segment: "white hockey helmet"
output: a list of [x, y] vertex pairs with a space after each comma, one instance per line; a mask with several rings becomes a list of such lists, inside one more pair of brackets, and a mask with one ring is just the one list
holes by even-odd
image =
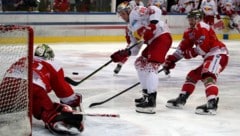
[[46, 60], [52, 60], [55, 56], [55, 55], [51, 47], [50, 47], [46, 44], [42, 44], [40, 45], [39, 45], [36, 47], [34, 55], [40, 57], [41, 57]]

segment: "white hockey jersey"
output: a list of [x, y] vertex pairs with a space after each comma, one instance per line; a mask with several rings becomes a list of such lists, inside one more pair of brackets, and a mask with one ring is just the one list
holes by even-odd
[[215, 1], [214, 0], [210, 0], [209, 2], [206, 0], [202, 0], [201, 7], [201, 8], [205, 15], [213, 16], [218, 14], [217, 7], [217, 5]]
[[[154, 39], [162, 34], [166, 33], [170, 33], [169, 29], [166, 23], [163, 21], [161, 19], [162, 12], [158, 7], [154, 6], [145, 7], [141, 6], [136, 6], [131, 12], [129, 16], [129, 20], [127, 36], [129, 36], [129, 37], [131, 44], [133, 44], [137, 42], [137, 40], [134, 36], [133, 33], [138, 30], [142, 28], [142, 27], [146, 27], [147, 28], [151, 21], [156, 20], [159, 22], [156, 24], [156, 28], [153, 33], [154, 35], [154, 37], [147, 42], [148, 44], [152, 42]], [[132, 51], [132, 55], [133, 54], [137, 53], [134, 48], [130, 51]]]

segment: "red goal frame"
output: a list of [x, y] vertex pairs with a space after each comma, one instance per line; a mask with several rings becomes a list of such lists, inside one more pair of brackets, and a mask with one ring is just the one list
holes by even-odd
[[26, 31], [28, 37], [27, 38], [28, 40], [26, 44], [29, 44], [27, 45], [28, 50], [27, 57], [26, 55], [28, 62], [28, 94], [28, 116], [30, 121], [31, 127], [30, 135], [32, 135], [32, 90], [32, 76], [33, 74], [32, 69], [33, 55], [34, 39], [34, 32], [33, 28], [29, 26], [17, 25], [0, 25], [0, 31], [4, 32], [5, 31]]

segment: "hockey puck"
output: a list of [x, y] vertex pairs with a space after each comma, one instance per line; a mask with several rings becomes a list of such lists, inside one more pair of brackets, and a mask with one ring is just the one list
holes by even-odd
[[80, 73], [76, 72], [72, 72], [73, 75], [78, 75]]

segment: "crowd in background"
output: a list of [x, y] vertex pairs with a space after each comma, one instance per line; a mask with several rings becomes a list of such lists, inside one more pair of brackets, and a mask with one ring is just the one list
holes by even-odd
[[0, 0], [0, 8], [3, 12], [8, 11], [30, 11], [39, 12], [110, 12], [111, 10], [111, 0]]
[[[0, 11], [4, 12], [9, 11], [22, 11], [47, 12], [111, 12], [112, 6], [111, 2], [113, 1], [111, 0], [0, 0]], [[158, 0], [162, 2], [160, 7], [162, 8], [164, 14], [176, 14], [187, 13], [193, 9], [197, 9], [201, 8], [201, 2], [205, 0]], [[214, 1], [216, 4], [217, 10], [219, 14], [225, 14], [222, 7], [225, 6], [232, 6], [233, 9], [238, 12], [240, 11], [240, 0], [206, 0], [209, 1]], [[128, 0], [129, 1], [136, 1], [137, 3], [141, 1], [146, 7], [149, 0]], [[117, 5], [122, 2], [127, 0], [125, 0], [116, 0], [116, 5]]]

